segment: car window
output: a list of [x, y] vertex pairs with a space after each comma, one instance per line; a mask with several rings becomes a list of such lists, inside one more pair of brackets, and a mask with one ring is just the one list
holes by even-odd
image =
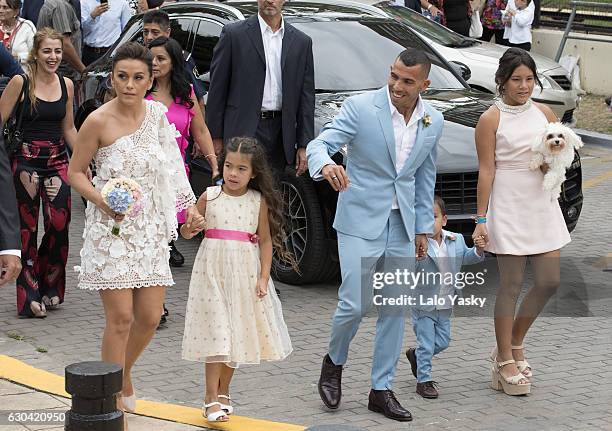
[[194, 28], [197, 26], [195, 33], [193, 48], [191, 52], [192, 56], [196, 63], [197, 69], [200, 74], [200, 76], [209, 72], [214, 48], [219, 39], [222, 28], [222, 24], [216, 22], [205, 20], [199, 20], [194, 24]]
[[186, 50], [191, 52], [192, 46], [190, 39], [190, 30], [195, 19], [189, 18], [171, 18], [170, 26], [171, 28], [170, 37], [176, 40], [182, 48]]
[[404, 23], [420, 34], [442, 45], [449, 47], [461, 47], [470, 46], [478, 42], [458, 34], [414, 11], [405, 7], [396, 5], [388, 1], [384, 1], [374, 5], [388, 14]]
[[[177, 19], [171, 18], [171, 36], [178, 41], [181, 46], [185, 49], [189, 46], [190, 30], [193, 19], [183, 18]], [[142, 44], [144, 43], [142, 33], [143, 26], [142, 19], [135, 20], [132, 26], [125, 30], [120, 40], [115, 45], [110, 57], [114, 56], [118, 48], [126, 42], [133, 41]]]
[[447, 67], [437, 54], [406, 26], [386, 19], [365, 19], [358, 21], [326, 21], [292, 20], [292, 24], [312, 38], [315, 69], [315, 88], [320, 91], [353, 91], [378, 88], [387, 82], [390, 66], [400, 52], [409, 47], [417, 48], [426, 52], [432, 61], [432, 68], [429, 76], [432, 89], [464, 89], [465, 87]]
[[142, 30], [143, 26], [142, 24], [142, 20], [133, 21], [133, 25], [126, 29], [123, 34], [121, 38], [114, 46], [114, 48], [110, 56], [113, 57], [120, 46], [127, 42], [131, 41], [135, 41], [141, 44], [143, 43]]

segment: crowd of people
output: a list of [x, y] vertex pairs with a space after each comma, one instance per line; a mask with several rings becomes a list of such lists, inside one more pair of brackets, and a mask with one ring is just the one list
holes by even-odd
[[[18, 315], [43, 318], [66, 299], [66, 267], [71, 209], [71, 188], [88, 200], [77, 286], [100, 293], [106, 322], [102, 339], [101, 359], [122, 365], [124, 375], [119, 407], [134, 412], [136, 395], [130, 372], [156, 332], [167, 287], [174, 285], [171, 268], [184, 262], [174, 243], [179, 234], [188, 240], [203, 231], [203, 239], [193, 265], [182, 346], [182, 358], [205, 363], [206, 382], [203, 415], [211, 422], [230, 420], [233, 410], [228, 390], [236, 366], [285, 359], [293, 350], [271, 274], [273, 250], [295, 266], [294, 258], [285, 248], [278, 180], [289, 164], [298, 176], [308, 172], [315, 181], [326, 181], [339, 195], [335, 220], [342, 277], [328, 351], [323, 360], [317, 389], [325, 406], [337, 410], [342, 398], [342, 373], [353, 337], [373, 301], [373, 288], [362, 283], [365, 257], [403, 258], [408, 271], [460, 271], [462, 266], [483, 261], [485, 250], [496, 254], [501, 276], [495, 307], [496, 345], [491, 354], [492, 387], [514, 396], [530, 393], [533, 368], [526, 362], [523, 343], [528, 331], [559, 283], [560, 249], [571, 240], [557, 202], [538, 197], [544, 171], [528, 169], [532, 140], [556, 119], [549, 107], [530, 101], [538, 79], [534, 61], [524, 49], [510, 47], [500, 60], [496, 77], [499, 99], [477, 122], [475, 141], [480, 165], [474, 247], [467, 247], [462, 236], [443, 229], [447, 221], [444, 201], [434, 195], [437, 145], [444, 125], [442, 114], [420, 97], [429, 85], [430, 59], [421, 51], [406, 48], [393, 62], [386, 85], [347, 99], [333, 121], [314, 137], [314, 66], [311, 39], [282, 18], [283, 0], [258, 0], [258, 14], [225, 26], [213, 54], [206, 111], [201, 87], [186, 64], [192, 60], [171, 37], [168, 14], [152, 9], [143, 16], [143, 46], [131, 41], [118, 48], [113, 58], [108, 100], [85, 120], [78, 133], [74, 126], [74, 79], [117, 38], [132, 10], [144, 8], [142, 2], [81, 0], [81, 14], [69, 0], [44, 0], [25, 62], [26, 73], [15, 73], [0, 98], [0, 117], [22, 133], [8, 133], [0, 151], [0, 214], [0, 286], [16, 280]], [[405, 307], [380, 306], [377, 322], [368, 408], [391, 419], [408, 422], [413, 417], [391, 390], [404, 336]], [[411, 318], [418, 345], [405, 352], [417, 380], [416, 392], [427, 399], [439, 397], [432, 376], [432, 358], [450, 345], [451, 303], [412, 308]], [[113, 207], [101, 190], [115, 178], [130, 178], [142, 187], [140, 211], [129, 216]], [[213, 184], [196, 200], [188, 180], [189, 140], [211, 166]], [[536, 281], [516, 311], [527, 256], [535, 267]], [[0, 0], [3, 28], [28, 25], [8, 12], [20, 0]], [[425, 10], [445, 12], [446, 25], [464, 26], [452, 12], [460, 7], [447, 0]], [[430, 295], [453, 295], [456, 287], [444, 283], [420, 287]], [[503, 13], [516, 23], [529, 0], [510, 0], [518, 11]], [[346, 166], [336, 164], [330, 157], [345, 145], [349, 148]], [[44, 235], [38, 244], [40, 201], [43, 207]]]
[[533, 23], [535, 11], [535, 3], [531, 0], [394, 0], [394, 4], [407, 7], [464, 36], [474, 37], [489, 43], [494, 38], [495, 43], [502, 45], [521, 48], [530, 52], [532, 40], [531, 29]]

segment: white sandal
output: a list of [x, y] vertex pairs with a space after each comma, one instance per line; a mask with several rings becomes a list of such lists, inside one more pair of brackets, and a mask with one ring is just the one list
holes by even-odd
[[228, 404], [221, 403], [221, 408], [229, 415], [233, 414], [234, 410], [233, 406], [230, 404], [229, 403], [231, 402], [231, 398], [229, 394], [227, 395], [218, 395], [218, 398], [223, 398], [227, 400]]
[[[509, 395], [525, 395], [530, 394], [531, 384], [523, 374], [521, 373], [508, 377], [503, 376], [501, 373], [501, 369], [506, 365], [515, 363], [514, 359], [501, 362], [495, 362], [492, 368], [492, 375], [491, 386], [493, 389], [498, 391], [503, 390], [503, 392]], [[520, 383], [522, 380], [527, 381], [527, 383]]]
[[[533, 377], [532, 369], [529, 363], [525, 360], [516, 361], [516, 365], [520, 372], [527, 378]], [[491, 352], [489, 358], [491, 362], [495, 363], [497, 356], [497, 347], [495, 346]], [[520, 350], [524, 349], [524, 345], [518, 346], [511, 346], [511, 350]]]
[[[527, 361], [523, 359], [524, 360], [518, 360], [516, 361], [516, 365], [519, 370], [525, 377], [530, 378], [533, 376], [532, 369], [530, 365]], [[519, 346], [511, 346], [512, 351], [513, 350], [523, 350], [525, 346], [521, 345]]]
[[124, 410], [130, 413], [134, 413], [136, 408], [136, 397], [134, 392], [131, 396], [121, 396], [121, 400]]
[[[221, 402], [212, 402], [207, 404], [204, 404], [202, 412], [203, 416], [210, 422], [227, 422], [229, 419], [228, 414], [223, 410]], [[207, 408], [217, 405], [222, 408], [218, 411], [208, 414], [206, 412]], [[224, 417], [226, 419], [220, 419]]]

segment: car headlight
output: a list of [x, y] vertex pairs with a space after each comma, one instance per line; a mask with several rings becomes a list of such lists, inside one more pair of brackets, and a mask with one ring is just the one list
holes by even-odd
[[542, 74], [538, 73], [538, 75], [537, 75], [542, 84], [544, 90], [545, 89], [549, 89], [553, 88], [553, 86], [549, 78], [546, 76]]

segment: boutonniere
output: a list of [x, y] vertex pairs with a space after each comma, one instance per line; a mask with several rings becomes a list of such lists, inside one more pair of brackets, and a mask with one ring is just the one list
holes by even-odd
[[432, 121], [431, 117], [430, 115], [426, 113], [423, 117], [422, 120], [423, 126], [426, 128], [431, 125]]

